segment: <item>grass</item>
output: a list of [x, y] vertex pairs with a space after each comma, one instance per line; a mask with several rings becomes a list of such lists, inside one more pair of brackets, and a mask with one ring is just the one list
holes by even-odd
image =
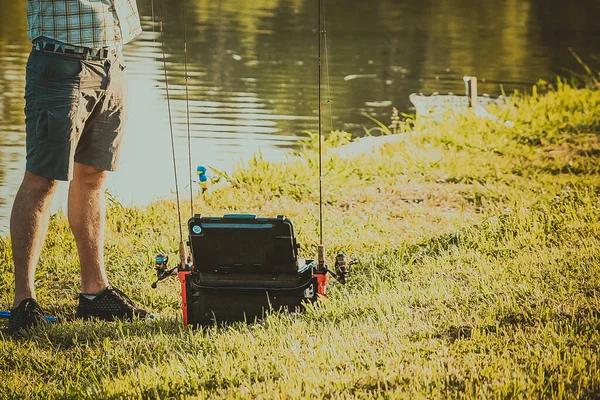
[[[516, 126], [508, 127], [471, 116], [451, 117], [436, 123], [412, 122], [415, 132], [370, 154], [345, 159], [329, 149], [348, 138], [337, 132], [326, 146], [325, 170], [325, 233], [329, 256], [339, 250], [360, 260], [347, 287], [332, 285], [329, 298], [296, 315], [274, 314], [252, 325], [237, 324], [203, 330], [183, 328], [179, 310], [178, 283], [173, 280], [151, 290], [153, 257], [161, 249], [176, 254], [178, 238], [175, 203], [160, 201], [145, 208], [126, 208], [110, 197], [107, 227], [106, 255], [111, 281], [162, 317], [150, 323], [84, 323], [72, 320], [78, 291], [78, 267], [74, 242], [64, 216], [54, 215], [37, 274], [38, 297], [47, 311], [63, 320], [55, 325], [30, 331], [20, 340], [0, 332], [0, 398], [389, 398], [591, 398], [600, 396], [600, 163], [600, 91], [576, 88], [559, 81], [553, 92], [516, 99], [504, 113]], [[316, 155], [310, 143], [301, 155], [280, 163], [268, 163], [258, 155], [226, 177], [231, 184], [197, 198], [196, 208], [206, 215], [246, 212], [269, 216], [285, 213], [295, 224], [304, 257], [313, 258], [318, 240]], [[0, 240], [0, 303], [9, 306], [13, 291], [10, 238]]]

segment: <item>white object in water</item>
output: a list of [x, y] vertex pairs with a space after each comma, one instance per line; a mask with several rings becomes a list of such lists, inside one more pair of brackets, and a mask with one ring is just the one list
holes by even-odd
[[[463, 79], [465, 83], [466, 91], [466, 96], [457, 96], [453, 94], [445, 95], [440, 95], [436, 93], [430, 96], [426, 96], [422, 94], [412, 94], [408, 97], [416, 109], [417, 117], [441, 118], [443, 114], [450, 110], [459, 113], [464, 113], [471, 107], [476, 115], [482, 117], [495, 121], [500, 121], [500, 118], [490, 113], [486, 107], [490, 105], [506, 106], [506, 99], [502, 96], [494, 99], [486, 95], [480, 97], [478, 93], [477, 78], [472, 76], [465, 76]], [[510, 121], [503, 121], [504, 126], [514, 126], [514, 123]]]

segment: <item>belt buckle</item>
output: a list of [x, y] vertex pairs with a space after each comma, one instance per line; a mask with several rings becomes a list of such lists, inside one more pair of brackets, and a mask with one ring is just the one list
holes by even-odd
[[87, 60], [92, 59], [97, 59], [95, 60], [101, 59], [99, 56], [98, 49], [86, 47], [83, 47], [83, 58]]
[[90, 59], [90, 52], [88, 48], [83, 48], [82, 51], [83, 49], [82, 55], [81, 53], [82, 59], [86, 60]]
[[106, 60], [108, 57], [108, 51], [110, 51], [106, 48], [89, 48], [88, 50], [91, 55], [91, 57], [93, 57], [100, 60]]

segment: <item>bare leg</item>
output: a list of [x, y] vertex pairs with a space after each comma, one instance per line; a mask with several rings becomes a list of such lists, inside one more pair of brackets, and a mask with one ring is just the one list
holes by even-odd
[[49, 221], [49, 211], [53, 195], [58, 182], [26, 171], [24, 178], [14, 202], [10, 222], [10, 228], [14, 263], [15, 291], [14, 308], [25, 298], [36, 298], [35, 294], [34, 279], [35, 271], [46, 235]]
[[68, 218], [77, 246], [81, 268], [81, 292], [93, 294], [99, 292], [109, 286], [104, 265], [104, 254], [105, 202], [103, 189], [106, 177], [106, 172], [90, 166], [75, 163], [73, 179], [70, 184], [68, 200]]

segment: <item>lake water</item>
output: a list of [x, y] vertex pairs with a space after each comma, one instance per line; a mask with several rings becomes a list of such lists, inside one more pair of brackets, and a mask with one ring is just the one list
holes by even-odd
[[[583, 71], [568, 51], [570, 47], [593, 66], [593, 55], [600, 55], [600, 3], [596, 0], [477, 0], [368, 0], [324, 0], [327, 46], [323, 48], [324, 99], [331, 99], [332, 114], [324, 108], [324, 130], [344, 129], [358, 136], [375, 125], [362, 114], [367, 113], [387, 123], [394, 106], [403, 112], [410, 112], [409, 94], [416, 92], [464, 93], [463, 75], [477, 75], [480, 79], [480, 91], [495, 95], [527, 90], [538, 80]], [[295, 148], [307, 130], [317, 130], [317, 0], [190, 0], [186, 1], [191, 125], [193, 167], [200, 164], [227, 171], [259, 150], [267, 160], [281, 160]], [[124, 50], [129, 63], [130, 118], [124, 143], [121, 171], [110, 176], [108, 188], [124, 204], [142, 204], [171, 194], [174, 187], [160, 37], [157, 23], [158, 0], [138, 0], [145, 32]], [[23, 98], [25, 65], [30, 47], [26, 35], [25, 0], [0, 1], [0, 190], [0, 229], [6, 230], [12, 201], [24, 173], [24, 147]], [[176, 148], [182, 192], [187, 180], [187, 125], [184, 83], [182, 0], [164, 1], [164, 38], [171, 89]], [[66, 184], [62, 184], [53, 209], [65, 206]]]

